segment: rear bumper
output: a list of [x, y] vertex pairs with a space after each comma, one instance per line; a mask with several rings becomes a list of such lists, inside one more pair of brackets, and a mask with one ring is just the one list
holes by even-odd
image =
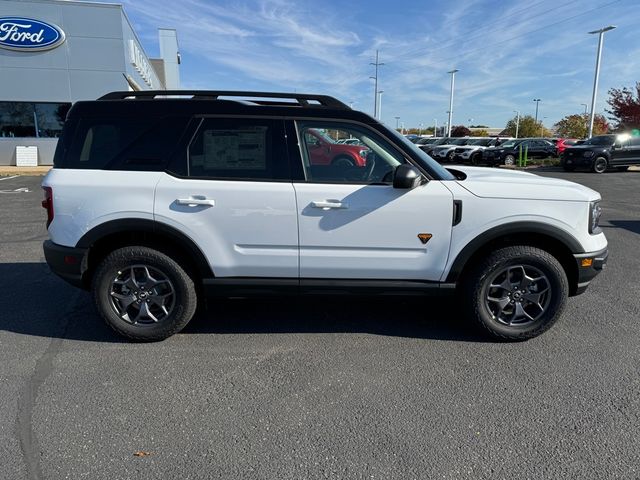
[[586, 290], [590, 283], [605, 267], [608, 259], [608, 249], [606, 248], [596, 252], [592, 252], [574, 255], [578, 270], [578, 275], [575, 295], [581, 294]]
[[83, 277], [87, 265], [86, 260], [86, 249], [61, 246], [54, 243], [50, 240], [46, 240], [43, 244], [43, 248], [46, 261], [53, 273], [54, 273], [69, 283], [77, 287], [84, 288]]

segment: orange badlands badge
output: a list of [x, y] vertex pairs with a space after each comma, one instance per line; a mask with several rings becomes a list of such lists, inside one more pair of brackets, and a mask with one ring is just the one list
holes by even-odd
[[432, 234], [426, 233], [419, 233], [417, 236], [423, 244], [425, 244], [432, 238]]

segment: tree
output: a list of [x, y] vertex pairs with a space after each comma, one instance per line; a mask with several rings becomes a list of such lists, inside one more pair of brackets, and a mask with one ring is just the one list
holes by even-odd
[[604, 110], [609, 114], [610, 119], [616, 122], [615, 129], [619, 131], [622, 130], [628, 130], [640, 128], [640, 82], [637, 82], [634, 89], [625, 87], [621, 89], [617, 89], [613, 88], [609, 90], [609, 98], [607, 101], [611, 109]]
[[486, 125], [482, 125], [480, 124], [478, 125], [470, 125], [469, 128], [479, 128], [486, 129], [490, 127]]
[[453, 137], [463, 137], [471, 135], [471, 131], [466, 127], [462, 125], [458, 125], [460, 126], [455, 126], [452, 128], [451, 135]]
[[[519, 121], [518, 136], [519, 138], [532, 137], [552, 137], [552, 132], [544, 127], [541, 121], [536, 122], [534, 118], [530, 115], [520, 117]], [[517, 117], [514, 117], [507, 122], [506, 127], [503, 133], [509, 136], [515, 137], [516, 133]]]
[[[564, 117], [554, 126], [557, 131], [558, 136], [569, 138], [585, 138], [588, 136], [589, 114], [573, 114]], [[604, 116], [596, 113], [594, 120], [593, 135], [600, 135], [608, 132], [609, 126]]]
[[487, 130], [483, 128], [480, 129], [472, 130], [472, 135], [478, 137], [485, 137], [489, 136], [489, 134], [488, 130]]

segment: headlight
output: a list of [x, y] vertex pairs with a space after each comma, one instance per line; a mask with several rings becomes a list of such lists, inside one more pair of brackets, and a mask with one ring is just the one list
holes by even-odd
[[359, 151], [359, 155], [363, 158], [366, 158], [368, 154], [369, 150], [364, 150], [364, 149]]
[[592, 157], [594, 154], [594, 152], [592, 151], [586, 151], [583, 153], [583, 157], [588, 158]]
[[596, 234], [601, 232], [599, 225], [599, 221], [601, 216], [602, 210], [600, 204], [600, 200], [590, 202], [589, 225], [589, 234]]

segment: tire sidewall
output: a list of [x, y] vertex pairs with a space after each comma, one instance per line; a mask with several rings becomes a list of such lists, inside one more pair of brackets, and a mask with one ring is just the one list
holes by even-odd
[[509, 166], [514, 166], [515, 164], [515, 156], [509, 154], [504, 157], [504, 165]]
[[[157, 251], [144, 247], [128, 247], [114, 251], [105, 258], [97, 269], [93, 277], [92, 288], [94, 299], [99, 312], [107, 324], [117, 332], [129, 338], [140, 341], [150, 341], [161, 340], [181, 330], [189, 321], [193, 315], [197, 301], [194, 284], [192, 280], [180, 266], [169, 257]], [[170, 280], [175, 292], [174, 308], [170, 315], [157, 324], [146, 325], [133, 325], [127, 322], [116, 313], [111, 305], [110, 296], [111, 286], [119, 271], [136, 264], [144, 264], [160, 271]]]

